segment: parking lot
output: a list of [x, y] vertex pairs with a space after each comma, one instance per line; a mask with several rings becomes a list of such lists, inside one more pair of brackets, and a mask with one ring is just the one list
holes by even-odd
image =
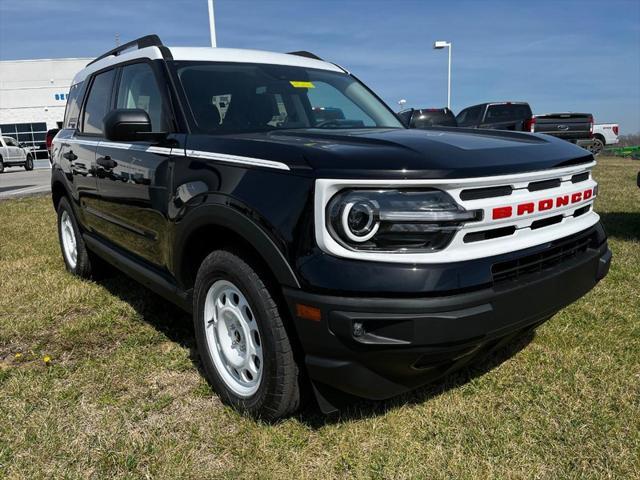
[[21, 167], [6, 167], [4, 173], [0, 175], [0, 199], [15, 198], [36, 194], [50, 192], [50, 169], [48, 160], [39, 160], [34, 163], [34, 170], [30, 171], [26, 171]]

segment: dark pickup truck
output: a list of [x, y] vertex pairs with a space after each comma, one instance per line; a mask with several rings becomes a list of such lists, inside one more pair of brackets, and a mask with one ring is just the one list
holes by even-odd
[[547, 134], [577, 144], [581, 146], [588, 147], [593, 140], [593, 128], [594, 122], [593, 115], [588, 113], [551, 113], [553, 114], [537, 115], [533, 118], [531, 132]]

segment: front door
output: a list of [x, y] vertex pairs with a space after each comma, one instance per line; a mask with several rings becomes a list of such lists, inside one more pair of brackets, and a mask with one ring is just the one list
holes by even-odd
[[[97, 214], [100, 218], [96, 231], [115, 245], [135, 254], [157, 267], [162, 268], [168, 264], [165, 257], [167, 238], [167, 209], [171, 193], [170, 182], [172, 147], [180, 147], [175, 137], [160, 144], [148, 142], [125, 142], [102, 140], [97, 147], [96, 158], [96, 172], [98, 191]], [[169, 132], [172, 124], [168, 103], [160, 88], [151, 62], [145, 61], [122, 66], [120, 71], [114, 108], [144, 109], [150, 116], [153, 132]]]

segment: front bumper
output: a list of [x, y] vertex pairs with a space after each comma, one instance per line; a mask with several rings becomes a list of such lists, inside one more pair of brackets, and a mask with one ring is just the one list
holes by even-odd
[[[542, 265], [533, 272], [514, 267], [518, 274], [503, 276], [501, 281], [480, 289], [447, 295], [412, 297], [397, 295], [384, 297], [360, 296], [344, 297], [305, 292], [300, 290], [285, 289], [285, 294], [305, 356], [307, 370], [324, 411], [333, 411], [334, 399], [344, 393], [357, 397], [376, 400], [386, 399], [430, 382], [451, 372], [545, 321], [562, 308], [586, 294], [608, 271], [612, 255], [606, 242], [590, 245], [555, 264]], [[320, 321], [296, 317], [297, 303], [321, 309]]]

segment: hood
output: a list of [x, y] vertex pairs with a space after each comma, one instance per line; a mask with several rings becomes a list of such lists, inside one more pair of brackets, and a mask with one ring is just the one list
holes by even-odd
[[224, 153], [252, 156], [287, 163], [293, 171], [313, 170], [314, 176], [325, 178], [349, 178], [366, 176], [372, 178], [457, 178], [508, 174], [547, 169], [592, 161], [593, 157], [589, 152], [568, 142], [544, 135], [505, 131], [434, 127], [426, 130], [408, 129], [374, 129], [332, 130], [314, 129], [275, 131], [265, 133], [226, 137], [227, 147], [240, 147], [242, 151], [229, 151]]

